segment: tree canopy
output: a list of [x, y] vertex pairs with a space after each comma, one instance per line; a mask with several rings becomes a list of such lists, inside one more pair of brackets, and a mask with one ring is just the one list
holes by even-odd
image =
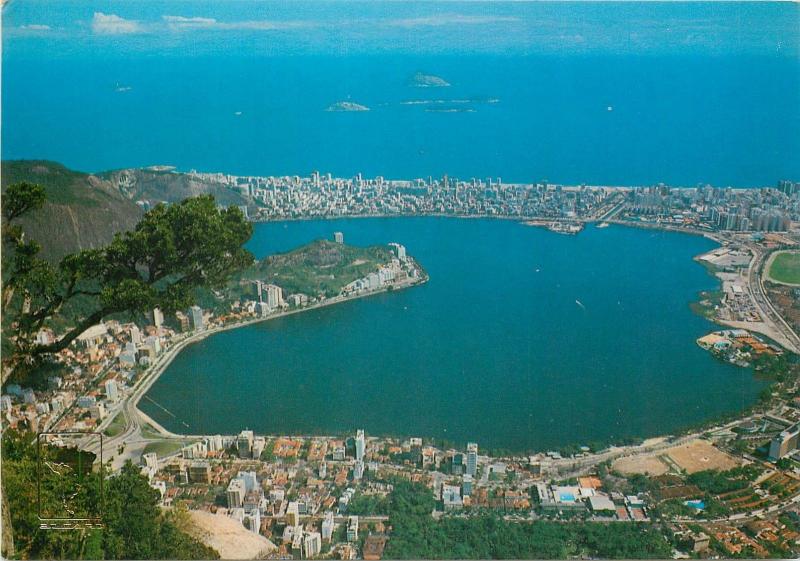
[[[37, 495], [37, 452], [28, 435], [6, 429], [2, 441], [2, 474], [4, 495], [8, 502], [16, 556], [23, 558], [68, 559], [210, 559], [219, 557], [218, 553], [182, 531], [173, 516], [162, 513], [158, 506], [159, 492], [151, 487], [138, 468], [128, 462], [118, 474], [110, 476], [104, 468], [92, 470], [89, 461], [87, 473], [66, 472], [57, 477], [41, 479], [41, 503], [43, 511], [58, 510], [67, 493], [77, 516], [96, 509], [99, 503], [101, 479], [103, 479], [102, 530], [54, 531], [40, 529]], [[61, 460], [64, 453], [79, 453], [73, 449], [61, 449], [44, 445], [41, 449], [42, 458], [38, 461]]]
[[[27, 240], [16, 219], [41, 207], [45, 199], [44, 188], [27, 182], [8, 186], [2, 198], [3, 286], [3, 309], [6, 320], [4, 329], [11, 353], [5, 352], [4, 363], [13, 370], [23, 372], [41, 362], [42, 357], [62, 350], [89, 328], [110, 315], [123, 312], [144, 312], [157, 306], [167, 313], [194, 304], [196, 288], [221, 288], [232, 273], [252, 264], [254, 257], [242, 246], [252, 234], [252, 226], [237, 207], [218, 208], [212, 196], [200, 196], [169, 205], [160, 204], [145, 214], [134, 230], [117, 234], [106, 247], [87, 249], [66, 256], [55, 266], [40, 257], [41, 246], [38, 240]], [[53, 343], [36, 342], [36, 334], [58, 316], [69, 316], [65, 333]]]
[[398, 481], [389, 497], [389, 520], [392, 530], [385, 552], [386, 559], [555, 559], [572, 557], [593, 558], [668, 558], [671, 554], [671, 547], [658, 527], [648, 524], [610, 524], [586, 522], [559, 522], [545, 521], [523, 522], [508, 521], [495, 514], [482, 514], [470, 517], [443, 517], [436, 521], [430, 516], [435, 503], [431, 490], [421, 484]]

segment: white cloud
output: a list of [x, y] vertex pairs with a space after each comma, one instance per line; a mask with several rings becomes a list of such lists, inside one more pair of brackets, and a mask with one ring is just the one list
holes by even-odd
[[92, 29], [95, 34], [124, 34], [137, 33], [144, 30], [138, 21], [126, 19], [114, 14], [105, 14], [101, 12], [95, 12], [92, 21]]
[[162, 16], [162, 20], [166, 22], [169, 27], [177, 30], [189, 28], [207, 28], [217, 26], [217, 20], [213, 18], [199, 17], [189, 17], [169, 15]]
[[50, 25], [38, 24], [30, 24], [26, 25], [21, 25], [20, 29], [32, 31], [50, 31], [51, 29]]
[[484, 25], [502, 23], [511, 23], [518, 22], [519, 18], [514, 17], [500, 16], [465, 15], [455, 14], [441, 14], [436, 15], [412, 18], [390, 20], [386, 21], [388, 25], [403, 27], [439, 26], [454, 25]]
[[193, 29], [228, 30], [270, 30], [293, 29], [303, 28], [316, 26], [317, 22], [309, 21], [254, 20], [227, 22], [222, 22], [213, 18], [203, 17], [188, 17], [172, 15], [163, 15], [162, 20], [166, 23], [168, 28], [174, 31]]

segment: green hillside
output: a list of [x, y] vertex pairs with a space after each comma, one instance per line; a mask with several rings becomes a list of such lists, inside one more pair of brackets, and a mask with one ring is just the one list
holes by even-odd
[[320, 293], [330, 296], [338, 295], [344, 286], [357, 279], [365, 276], [391, 260], [392, 254], [388, 246], [374, 246], [363, 248], [340, 244], [324, 240], [318, 240], [286, 253], [269, 256], [244, 275], [245, 278], [258, 278], [280, 286], [287, 294], [298, 293], [314, 296]]

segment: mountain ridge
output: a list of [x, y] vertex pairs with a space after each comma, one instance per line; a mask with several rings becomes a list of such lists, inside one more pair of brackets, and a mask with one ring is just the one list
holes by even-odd
[[248, 202], [240, 195], [217, 182], [203, 180], [188, 174], [150, 168], [128, 168], [95, 173], [89, 173], [73, 170], [57, 162], [46, 160], [3, 160], [1, 165], [0, 184], [3, 192], [8, 185], [24, 181], [44, 186], [47, 197], [44, 206], [19, 220], [26, 236], [39, 242], [42, 246], [41, 256], [51, 262], [57, 262], [65, 255], [84, 249], [100, 247], [110, 242], [115, 234], [135, 228], [147, 205], [162, 202], [178, 202], [188, 197], [210, 194], [222, 205], [243, 205]]

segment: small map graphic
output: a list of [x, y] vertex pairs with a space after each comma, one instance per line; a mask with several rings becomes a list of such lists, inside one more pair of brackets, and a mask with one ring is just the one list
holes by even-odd
[[[102, 479], [97, 472], [97, 466], [102, 465], [95, 460], [103, 459], [92, 453], [80, 450], [74, 445], [76, 441], [74, 433], [41, 433], [39, 437], [37, 471], [37, 496], [39, 517], [45, 527], [63, 529], [75, 527], [76, 523], [99, 522], [102, 514]], [[93, 433], [80, 434], [85, 441], [101, 443], [102, 436]]]

